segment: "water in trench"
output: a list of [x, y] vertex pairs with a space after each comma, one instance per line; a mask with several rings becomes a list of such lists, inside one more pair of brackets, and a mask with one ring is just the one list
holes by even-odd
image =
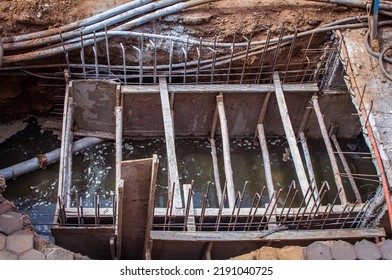
[[[44, 169], [29, 173], [14, 180], [7, 181], [7, 189], [3, 195], [15, 203], [19, 211], [29, 214], [32, 222], [39, 233], [49, 235], [54, 212], [57, 193], [58, 171], [59, 166], [57, 162]], [[78, 191], [83, 198], [84, 207], [93, 207], [93, 193], [98, 192], [100, 197], [101, 207], [111, 207], [111, 194], [114, 190], [115, 162], [115, 148], [113, 142], [106, 142], [77, 154], [73, 158], [73, 192]], [[194, 179], [194, 202], [196, 207], [200, 207], [203, 194], [209, 181], [214, 181], [210, 144], [208, 139], [176, 139], [177, 158], [181, 184], [190, 184]], [[250, 182], [244, 199], [243, 206], [250, 206], [252, 198], [255, 192], [259, 192], [265, 183], [261, 152], [260, 148], [253, 144], [253, 138], [233, 138], [230, 143], [232, 164], [236, 191], [241, 191], [246, 180]], [[49, 132], [42, 132], [35, 119], [29, 119], [27, 128], [0, 144], [0, 169], [60, 147], [60, 142], [56, 136]], [[154, 153], [158, 155], [160, 160], [157, 186], [156, 207], [165, 207], [167, 199], [167, 178], [166, 151], [164, 139], [147, 139], [145, 140], [123, 140], [123, 159], [127, 160], [151, 157]], [[283, 155], [289, 143], [283, 138], [272, 137], [267, 139], [274, 184], [276, 190], [283, 188], [282, 199], [292, 181], [296, 176], [293, 161], [283, 161]], [[322, 140], [318, 139], [307, 139], [312, 158], [319, 188], [322, 181], [326, 180], [332, 184], [333, 178], [329, 158]], [[348, 154], [346, 157], [352, 171], [359, 174], [377, 174], [371, 160], [362, 158], [356, 154]], [[361, 152], [368, 151], [363, 139], [339, 140], [343, 150]], [[371, 181], [355, 180], [364, 200], [369, 199], [379, 183]], [[224, 182], [224, 171], [221, 141], [217, 138], [217, 151], [222, 187]], [[354, 195], [350, 190], [348, 178], [342, 178], [349, 201], [355, 201]], [[211, 187], [210, 207], [218, 207], [214, 186]], [[324, 202], [331, 201], [336, 193], [336, 187], [331, 190]], [[300, 195], [296, 204], [300, 204]], [[266, 193], [263, 202], [267, 201]]]

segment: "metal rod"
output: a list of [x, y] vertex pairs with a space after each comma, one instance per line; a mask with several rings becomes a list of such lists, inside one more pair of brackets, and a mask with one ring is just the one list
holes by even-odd
[[278, 192], [278, 193], [275, 199], [274, 200], [274, 204], [271, 210], [271, 212], [264, 227], [264, 231], [266, 229], [269, 223], [274, 211], [275, 211], [276, 206], [279, 198], [282, 191], [282, 190], [281, 188]]
[[143, 77], [143, 54], [141, 49], [134, 46], [132, 46], [134, 50], [135, 49], [138, 52], [139, 56], [138, 55], [139, 65], [139, 85], [142, 85]]
[[290, 48], [285, 69], [285, 71], [283, 79], [283, 84], [286, 80], [287, 72], [289, 67], [292, 56], [296, 43], [297, 36], [298, 30], [296, 26], [295, 25], [295, 29], [293, 37]]
[[171, 39], [170, 41], [170, 45], [169, 60], [169, 84], [171, 84], [172, 80], [172, 67], [173, 53], [174, 43]]
[[362, 199], [357, 186], [350, 169], [345, 157], [344, 156], [342, 153], [342, 151], [339, 143], [335, 134], [334, 134], [329, 137], [332, 139], [332, 140], [338, 153], [343, 166], [346, 173], [349, 179], [351, 186], [356, 198], [360, 204], [361, 202], [362, 204]]
[[86, 81], [86, 75], [85, 58], [85, 53], [83, 41], [83, 34], [81, 30], [80, 34], [81, 40], [81, 57], [83, 73], [84, 78]]
[[187, 201], [187, 203], [185, 209], [184, 226], [183, 230], [185, 231], [187, 228], [189, 213], [191, 204], [191, 200], [193, 191], [194, 180], [192, 180], [191, 186], [188, 192]]
[[122, 50], [123, 66], [123, 72], [124, 84], [127, 85], [127, 76], [126, 71], [127, 73], [126, 68], [126, 58], [125, 49], [122, 43], [120, 43], [121, 50]]
[[291, 192], [291, 190], [296, 188], [295, 185], [295, 180], [293, 180], [289, 187], [289, 189], [286, 195], [286, 197], [282, 206], [281, 214], [280, 215], [280, 219], [282, 215], [283, 215], [284, 211], [285, 208], [288, 200], [288, 198]]
[[223, 188], [222, 198], [219, 206], [219, 210], [217, 218], [215, 225], [215, 231], [218, 231], [219, 229], [220, 220], [221, 220], [222, 211], [224, 204], [224, 199], [226, 194], [227, 186], [227, 181], [225, 181], [224, 190]]
[[353, 212], [358, 203], [358, 199], [357, 202], [356, 200], [353, 206], [347, 215], [345, 220], [344, 220], [342, 225], [341, 228], [342, 229], [343, 229], [347, 222], [347, 221]]
[[157, 53], [156, 42], [156, 38], [154, 38], [154, 41], [149, 40], [152, 45], [154, 49], [154, 66], [153, 75], [154, 79], [153, 80], [154, 84], [157, 83]]
[[289, 214], [291, 210], [296, 197], [299, 191], [300, 190], [296, 189], [293, 196], [288, 209], [286, 214], [283, 220], [281, 220], [281, 224], [283, 225], [287, 219]]
[[109, 76], [111, 73], [111, 69], [110, 54], [108, 38], [107, 30], [107, 26], [105, 26], [105, 42], [106, 52], [108, 68]]
[[[255, 209], [253, 213], [252, 217], [249, 223], [248, 229], [249, 231], [251, 227], [255, 218], [257, 211], [258, 208], [262, 199], [264, 193], [266, 189], [266, 185], [265, 187], [264, 185], [259, 195], [259, 198], [255, 207]], [[251, 214], [251, 211], [250, 212]]]
[[347, 203], [343, 209], [335, 223], [337, 224], [335, 225], [338, 225], [341, 218], [342, 218], [343, 214], [346, 210], [348, 208], [349, 204]]
[[199, 222], [199, 230], [201, 231], [202, 229], [204, 217], [206, 208], [208, 203], [208, 199], [210, 187], [211, 186], [211, 182], [210, 180], [207, 184], [207, 188], [205, 194], [203, 196], [203, 200], [202, 205], [201, 214]]
[[80, 193], [76, 192], [76, 203], [77, 213], [78, 225], [81, 225], [80, 208], [80, 205], [79, 194]]
[[233, 59], [235, 45], [236, 33], [234, 33], [233, 38], [232, 46], [230, 48], [231, 52], [230, 57], [230, 61], [228, 66], [228, 70], [227, 79], [226, 83], [229, 84], [231, 70]]
[[84, 198], [80, 197], [80, 204], [79, 202], [80, 207], [81, 223], [82, 224], [84, 224], [84, 218], [83, 203], [83, 199]]
[[[278, 60], [280, 47], [281, 45], [285, 30], [283, 25], [282, 24], [281, 29], [279, 39], [277, 44], [274, 56], [274, 58], [271, 73], [273, 73], [275, 72], [275, 68]], [[270, 81], [273, 79], [271, 76]]]
[[275, 198], [276, 192], [274, 192], [272, 196], [269, 200], [269, 202], [266, 208], [264, 213], [261, 217], [261, 219], [258, 227], [257, 230], [260, 230], [262, 223], [268, 212], [270, 206], [274, 198]]
[[360, 215], [364, 213], [363, 212], [365, 208], [368, 204], [370, 202], [366, 201], [363, 205], [362, 207], [353, 221], [350, 227], [350, 228], [354, 228], [355, 224], [357, 221]]
[[[325, 195], [329, 190], [325, 189], [327, 190], [324, 190], [322, 194], [320, 199], [320, 203], [318, 203], [313, 215], [313, 216], [312, 220], [311, 218], [309, 224], [307, 229], [309, 230], [318, 212], [319, 208], [321, 205], [321, 203]], [[308, 218], [307, 220], [309, 220]], [[309, 216], [310, 218], [310, 215]]]
[[71, 70], [69, 60], [69, 56], [67, 51], [66, 50], [63, 38], [61, 31], [59, 33], [61, 41], [62, 47], [65, 57], [65, 58], [67, 65], [69, 75], [71, 76]]
[[326, 217], [326, 219], [323, 223], [321, 227], [321, 229], [323, 229], [326, 223], [326, 222], [328, 219], [337, 201], [337, 200], [340, 196], [341, 189], [339, 189], [336, 195], [335, 196], [335, 197], [330, 208]]
[[241, 74], [240, 83], [241, 85], [243, 82], [243, 80], [246, 66], [248, 57], [250, 44], [251, 42], [251, 38], [249, 38], [249, 39], [244, 36], [242, 36], [247, 42], [246, 50], [245, 54], [244, 61]]
[[184, 68], [183, 81], [184, 86], [186, 83], [186, 79], [187, 63], [187, 51], [183, 48], [181, 48], [182, 51], [184, 55]]
[[[177, 183], [173, 182], [173, 188], [171, 192], [170, 207], [169, 217], [168, 226], [168, 230], [170, 230], [170, 226], [171, 222], [173, 209], [174, 201], [175, 186], [176, 184]], [[169, 193], [170, 195], [170, 190]]]
[[203, 38], [201, 37], [200, 36], [199, 42], [199, 46], [196, 48], [198, 56], [197, 62], [196, 79], [196, 85], [198, 84], [199, 80], [199, 75], [200, 65], [202, 50], [202, 42]]
[[264, 49], [262, 53], [262, 55], [260, 59], [260, 65], [258, 73], [258, 75], [256, 78], [255, 82], [258, 84], [260, 81], [260, 80], [262, 73], [263, 68], [266, 55], [268, 51], [270, 39], [271, 39], [272, 33], [270, 29], [268, 29], [267, 36], [265, 42]]
[[113, 217], [112, 215], [113, 221], [113, 225], [115, 228], [116, 224], [117, 208], [116, 194], [113, 191], [111, 195], [112, 199], [112, 207]]
[[249, 183], [247, 180], [244, 185], [242, 193], [241, 193], [239, 205], [237, 208], [237, 212], [236, 216], [232, 230], [234, 231], [238, 220], [239, 215], [243, 202], [243, 201], [245, 194], [247, 186]]

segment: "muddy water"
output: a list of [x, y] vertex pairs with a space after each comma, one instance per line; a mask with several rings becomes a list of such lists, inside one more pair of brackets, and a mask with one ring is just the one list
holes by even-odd
[[[45, 169], [36, 171], [7, 182], [7, 189], [4, 195], [15, 203], [19, 210], [28, 213], [38, 232], [49, 235], [49, 226], [53, 220], [53, 215], [57, 193], [58, 171], [58, 163], [49, 166]], [[72, 189], [73, 197], [72, 204], [75, 205], [75, 195], [77, 191], [83, 199], [84, 207], [93, 207], [93, 196], [96, 191], [99, 195], [102, 207], [111, 207], [111, 194], [114, 190], [115, 160], [115, 151], [113, 142], [106, 142], [75, 155], [73, 159], [73, 183]], [[210, 144], [207, 139], [178, 139], [176, 143], [177, 157], [181, 184], [190, 184], [194, 179], [194, 204], [200, 207], [203, 194], [209, 181], [214, 181]], [[231, 156], [236, 190], [241, 191], [246, 180], [250, 182], [244, 199], [243, 206], [249, 206], [255, 192], [259, 192], [265, 183], [261, 152], [258, 146], [253, 145], [253, 139], [249, 138], [231, 139]], [[32, 118], [25, 129], [0, 144], [0, 168], [14, 164], [59, 147], [60, 143], [55, 135], [47, 132], [43, 133]], [[150, 139], [146, 140], [125, 140], [123, 144], [123, 159], [127, 160], [151, 157], [155, 152], [160, 158], [156, 202], [156, 206], [165, 207], [167, 199], [167, 172], [165, 143], [163, 139]], [[282, 204], [289, 185], [296, 176], [292, 160], [284, 161], [283, 156], [288, 145], [284, 138], [268, 138], [268, 146], [272, 168], [273, 180], [276, 190], [283, 189], [281, 198], [278, 203]], [[318, 186], [325, 180], [333, 183], [333, 178], [328, 156], [322, 141], [308, 139]], [[357, 155], [347, 155], [346, 157], [352, 170], [356, 173], [375, 174], [376, 172], [371, 160], [363, 159]], [[339, 140], [344, 151], [366, 151], [366, 146], [359, 138], [348, 141]], [[358, 186], [364, 199], [370, 198], [378, 183], [368, 181], [356, 180]], [[224, 172], [221, 142], [218, 138], [217, 143], [218, 160], [222, 187], [224, 182]], [[215, 187], [211, 186], [210, 207], [217, 207], [218, 203], [216, 197]], [[331, 183], [332, 189], [325, 201], [331, 201], [336, 193], [336, 187]], [[350, 189], [348, 179], [342, 178], [346, 190]], [[350, 202], [355, 200], [352, 192], [346, 191]], [[296, 202], [297, 206], [303, 197], [299, 196]], [[262, 202], [268, 201], [266, 194]]]

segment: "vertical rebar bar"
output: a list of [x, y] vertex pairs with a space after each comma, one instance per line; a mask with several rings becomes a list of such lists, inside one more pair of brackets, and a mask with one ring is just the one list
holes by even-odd
[[244, 83], [243, 82], [244, 75], [245, 71], [248, 58], [249, 52], [249, 48], [251, 43], [251, 39], [253, 38], [249, 38], [249, 39], [244, 36], [242, 36], [247, 42], [246, 50], [245, 54], [244, 61], [241, 74], [240, 80], [240, 84]]
[[271, 39], [272, 33], [270, 29], [268, 29], [267, 35], [264, 46], [264, 51], [263, 49], [262, 55], [260, 59], [260, 62], [258, 74], [256, 78], [255, 82], [257, 85], [260, 81], [263, 69], [265, 58], [268, 51], [270, 39]]
[[105, 24], [105, 44], [107, 60], [108, 68], [108, 72], [110, 78], [111, 75], [111, 69], [110, 54], [108, 38], [107, 30], [107, 26]]
[[210, 189], [211, 182], [210, 180], [207, 184], [207, 188], [205, 194], [203, 196], [203, 200], [202, 205], [201, 214], [199, 222], [199, 229], [201, 232], [202, 228], [204, 219], [205, 212], [208, 202], [209, 191]]
[[123, 66], [123, 72], [124, 80], [124, 84], [127, 85], [127, 77], [126, 62], [126, 58], [125, 49], [122, 43], [120, 43], [121, 50], [122, 50]]

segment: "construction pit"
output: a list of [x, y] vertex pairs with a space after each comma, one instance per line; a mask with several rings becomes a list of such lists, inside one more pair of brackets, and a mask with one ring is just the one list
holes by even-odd
[[[390, 82], [373, 63], [387, 63], [389, 22], [382, 17], [376, 29], [381, 59], [370, 58], [364, 39], [374, 47], [373, 28], [367, 25], [373, 19], [357, 8], [300, 1], [277, 8], [278, 3], [239, 3], [235, 1], [132, 1], [119, 7], [82, 22], [83, 28], [66, 26], [21, 36], [4, 37], [0, 79], [37, 86], [48, 100], [41, 101], [31, 89], [13, 98], [4, 98], [1, 105], [5, 110], [19, 102], [32, 102], [31, 111], [21, 109], [4, 114], [5, 123], [38, 110], [46, 116], [37, 129], [58, 132], [61, 143], [52, 135], [38, 133], [39, 157], [17, 164], [32, 157], [11, 157], [24, 143], [28, 128], [4, 141], [0, 174], [7, 180], [6, 197], [27, 210], [36, 207], [37, 227], [46, 226], [45, 232], [59, 246], [95, 259], [226, 259], [243, 254], [264, 246], [307, 245], [316, 240], [345, 240], [351, 242], [364, 239], [382, 240], [390, 234], [389, 189], [391, 174], [388, 135], [388, 106], [380, 105], [388, 100]], [[303, 7], [306, 21], [291, 17], [287, 10]], [[236, 10], [243, 11], [248, 20], [229, 32], [238, 21]], [[115, 13], [136, 19], [109, 24]], [[21, 87], [9, 84], [4, 91], [9, 94]], [[271, 19], [275, 13], [281, 16], [279, 25]], [[226, 26], [216, 25], [216, 21], [229, 22]], [[311, 22], [312, 13], [321, 13]], [[340, 20], [326, 19], [332, 14]], [[46, 168], [25, 175], [36, 168]]]

